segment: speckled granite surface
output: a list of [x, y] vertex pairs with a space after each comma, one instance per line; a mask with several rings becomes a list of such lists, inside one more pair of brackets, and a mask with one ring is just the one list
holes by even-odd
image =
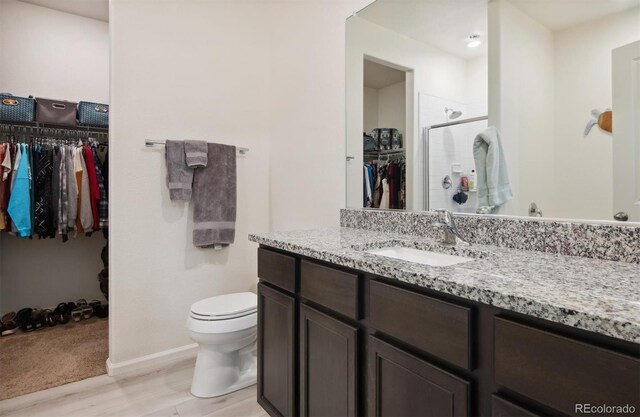
[[[501, 247], [592, 258], [605, 260], [640, 263], [640, 227], [618, 224], [603, 224], [581, 223], [530, 218], [509, 218], [498, 216], [483, 216], [456, 214], [455, 219], [461, 235], [467, 240], [476, 244], [492, 245]], [[405, 233], [438, 239], [441, 233], [433, 224], [438, 221], [435, 213], [354, 209], [342, 209], [340, 213], [340, 226], [387, 232]]]
[[[250, 240], [268, 246], [409, 283], [498, 307], [625, 340], [640, 343], [640, 264], [617, 262], [480, 245], [447, 248], [428, 238], [409, 235], [405, 230], [393, 233], [342, 227], [343, 228], [269, 233], [248, 236]], [[364, 249], [397, 245], [459, 254], [476, 258], [474, 261], [449, 267], [432, 267], [366, 253], [358, 249]]]

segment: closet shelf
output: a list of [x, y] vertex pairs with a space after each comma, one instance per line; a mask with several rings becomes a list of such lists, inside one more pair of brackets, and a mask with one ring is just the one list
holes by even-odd
[[399, 153], [403, 153], [407, 150], [405, 148], [401, 148], [399, 149], [382, 150], [374, 151], [364, 151], [364, 154], [369, 155], [383, 155]]
[[104, 128], [88, 126], [79, 126], [59, 125], [47, 123], [37, 122], [12, 121], [10, 120], [0, 120], [0, 125], [32, 128], [41, 129], [45, 128], [50, 129], [55, 129], [68, 130], [89, 132], [100, 133], [109, 133], [109, 128]]

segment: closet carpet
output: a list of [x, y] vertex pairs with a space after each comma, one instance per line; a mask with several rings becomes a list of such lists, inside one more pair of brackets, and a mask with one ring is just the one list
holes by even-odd
[[108, 319], [93, 318], [76, 323], [72, 322], [28, 333], [20, 331], [12, 335], [0, 338], [0, 400], [6, 399], [99, 375], [106, 373], [106, 361], [108, 357]]

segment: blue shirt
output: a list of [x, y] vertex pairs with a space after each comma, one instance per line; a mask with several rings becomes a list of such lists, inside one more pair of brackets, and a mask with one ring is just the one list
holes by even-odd
[[8, 212], [17, 229], [19, 237], [26, 237], [31, 236], [32, 232], [31, 215], [30, 178], [30, 171], [28, 153], [25, 144], [20, 144], [22, 156], [20, 160], [16, 175], [14, 187], [11, 193], [10, 200], [8, 206]]

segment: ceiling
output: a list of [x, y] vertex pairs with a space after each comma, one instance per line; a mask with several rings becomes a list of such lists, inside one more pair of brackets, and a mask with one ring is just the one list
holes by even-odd
[[109, 21], [109, 0], [19, 0], [24, 2], [52, 9], [72, 14], [95, 19], [107, 22]]
[[[624, 11], [636, 7], [640, 7], [640, 0], [573, 0], [569, 1], [547, 0], [508, 0], [522, 11], [548, 28], [553, 31], [563, 30], [580, 24], [600, 18], [607, 15]], [[640, 28], [640, 22], [638, 24]]]
[[[377, 0], [369, 6], [358, 12], [357, 16], [401, 34], [465, 59], [472, 58], [487, 54], [487, 0], [381, 0]], [[481, 36], [482, 44], [476, 48], [470, 48], [466, 46], [468, 37], [472, 34], [477, 34]]]
[[405, 81], [405, 72], [380, 64], [368, 60], [364, 60], [364, 87], [379, 89], [386, 87], [390, 85]]
[[[358, 16], [371, 22], [464, 59], [470, 59], [487, 53], [487, 17], [489, 0], [377, 0], [357, 13]], [[508, 0], [525, 13], [553, 31], [561, 30], [608, 15], [640, 6], [640, 0]], [[472, 34], [480, 34], [482, 43], [478, 48], [467, 48], [467, 38]]]

